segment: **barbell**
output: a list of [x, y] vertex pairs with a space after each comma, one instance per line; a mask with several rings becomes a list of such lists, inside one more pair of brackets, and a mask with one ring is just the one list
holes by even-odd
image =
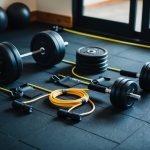
[[68, 44], [68, 42], [64, 42], [64, 41], [61, 36], [57, 33], [53, 31], [49, 30], [50, 31], [44, 31], [36, 34], [33, 38], [31, 42], [31, 52], [20, 55], [19, 51], [18, 50], [12, 43], [8, 42], [4, 42], [0, 43], [0, 84], [8, 84], [16, 80], [21, 76], [23, 69], [23, 65], [22, 58], [24, 58], [32, 55], [37, 64], [43, 67], [49, 68], [56, 64], [60, 63], [64, 57], [65, 53], [65, 46], [69, 45]]

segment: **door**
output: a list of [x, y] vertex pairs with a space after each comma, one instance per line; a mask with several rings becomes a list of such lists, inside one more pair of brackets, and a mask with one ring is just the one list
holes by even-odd
[[149, 17], [150, 9], [150, 1], [148, 0], [74, 0], [73, 3], [74, 9], [73, 14], [74, 12], [74, 27], [80, 29], [84, 30], [87, 29], [87, 31], [99, 33], [110, 34], [126, 37], [140, 39], [148, 39], [147, 36], [148, 36], [150, 31], [149, 21], [150, 15]]

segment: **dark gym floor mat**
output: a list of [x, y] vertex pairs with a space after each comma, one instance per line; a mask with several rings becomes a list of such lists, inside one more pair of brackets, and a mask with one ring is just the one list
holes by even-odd
[[7, 95], [1, 94], [0, 97], [0, 105], [6, 104], [7, 102], [11, 102], [12, 101], [11, 98], [10, 99]]
[[131, 135], [139, 128], [143, 125], [143, 122], [136, 119], [134, 119], [134, 118], [119, 114], [115, 109], [111, 107], [105, 108], [104, 109], [96, 107], [96, 109], [94, 113], [88, 117], [85, 117], [81, 123], [74, 125], [82, 129], [86, 130], [103, 137], [119, 143], [123, 142], [125, 139]]
[[68, 125], [61, 123], [59, 125], [57, 121], [47, 126], [49, 127], [44, 128], [40, 131], [35, 133], [28, 137], [22, 140], [25, 141], [27, 143], [31, 144], [43, 150], [51, 149], [60, 150], [58, 149], [64, 150], [69, 149], [74, 150], [79, 149], [77, 150], [82, 150], [84, 149], [89, 150], [93, 149], [95, 150], [106, 149], [110, 149], [114, 148], [117, 144], [102, 138], [95, 135]]
[[108, 62], [110, 67], [121, 69], [131, 71], [140, 73], [142, 66], [143, 68], [144, 63], [140, 62], [142, 63], [138, 62], [136, 62], [132, 60], [130, 60], [116, 56], [111, 56], [111, 57]]
[[127, 139], [120, 145], [115, 149], [119, 150], [126, 149], [132, 150], [134, 149], [139, 150], [143, 149], [144, 150], [148, 150], [150, 147], [150, 126], [149, 124], [145, 124], [147, 125], [144, 125], [141, 129], [136, 132], [131, 136]]
[[143, 62], [143, 63], [148, 62], [149, 62], [149, 56], [150, 52], [148, 48], [133, 47], [131, 48], [130, 48], [127, 50], [119, 54], [118, 56], [122, 57], [136, 61]]
[[7, 149], [11, 148], [12, 145], [15, 145], [13, 144], [18, 142], [17, 141], [14, 137], [0, 133], [0, 146], [1, 150], [9, 150]]
[[13, 146], [12, 146], [7, 150], [36, 150], [39, 149], [33, 146], [28, 145], [21, 142], [17, 142], [17, 144], [13, 144]]
[[[89, 45], [96, 41], [94, 38], [87, 37], [85, 36], [81, 36], [67, 32], [67, 34], [65, 34], [65, 36], [62, 34], [61, 34], [63, 38], [65, 41], [69, 41], [70, 43], [70, 41], [74, 43], [79, 44]], [[102, 42], [104, 41], [100, 41], [98, 42]]]
[[[109, 98], [109, 94], [104, 94], [92, 91], [91, 90], [90, 95], [96, 105], [96, 110], [93, 114], [83, 118], [82, 122], [72, 125], [75, 127], [70, 126], [67, 122], [57, 119], [57, 109], [50, 104], [48, 100], [42, 100], [32, 104], [35, 109], [31, 115], [23, 116], [13, 112], [9, 109], [11, 106], [11, 102], [9, 98], [0, 92], [1, 97], [0, 108], [1, 115], [0, 116], [0, 132], [19, 138], [21, 140], [25, 135], [25, 139], [29, 145], [33, 143], [33, 148], [37, 148], [46, 149], [52, 145], [56, 148], [62, 148], [85, 149], [111, 149], [117, 146], [115, 142], [120, 143], [127, 139], [134, 134], [138, 133], [138, 129], [146, 122], [150, 122], [149, 111], [149, 94], [144, 93], [141, 102], [136, 102], [132, 109], [124, 111], [117, 111], [111, 104]], [[70, 44], [66, 49], [65, 59], [70, 60], [75, 62], [75, 53], [78, 48], [82, 46], [99, 46], [108, 49], [109, 53], [109, 66], [139, 72], [145, 61], [149, 61], [149, 50], [110, 42], [71, 34], [67, 32], [61, 32], [64, 41], [68, 41]], [[61, 63], [54, 66], [50, 69], [44, 69], [37, 66], [31, 55], [30, 57], [23, 58], [24, 66], [24, 70], [20, 79], [12, 84], [5, 87], [8, 88], [17, 87], [23, 83], [30, 82], [53, 90], [64, 87], [49, 83], [44, 82], [49, 78], [50, 74], [61, 73], [73, 76], [71, 73], [72, 65]], [[37, 32], [50, 29], [49, 25], [34, 23], [27, 28], [20, 30], [10, 30], [1, 34], [0, 41], [10, 41], [17, 47], [21, 54], [25, 53], [30, 51], [30, 41]], [[112, 80], [116, 80], [120, 76], [119, 73], [108, 71], [104, 73], [96, 75], [88, 75], [85, 77], [95, 78], [101, 75], [104, 76], [110, 76]], [[16, 149], [18, 146], [21, 149], [30, 149], [23, 140], [23, 143], [15, 143], [11, 149]], [[74, 111], [77, 112], [82, 112], [90, 109], [86, 105]], [[85, 85], [79, 85], [76, 87], [86, 87]], [[149, 136], [145, 134], [144, 139], [147, 139]], [[132, 143], [138, 146], [136, 140]], [[129, 138], [131, 144], [133, 138]], [[58, 140], [60, 144], [59, 144], [54, 140]], [[70, 142], [68, 145], [64, 141]], [[139, 79], [132, 79], [136, 81]], [[83, 138], [88, 137], [87, 140]]]
[[52, 117], [43, 113], [37, 112], [39, 111], [33, 110], [33, 112], [32, 113], [28, 115], [24, 115], [11, 109], [11, 104], [8, 104], [0, 106], [0, 111], [1, 115], [0, 116], [0, 120], [4, 120], [0, 122], [0, 131], [3, 133], [8, 134], [19, 139], [21, 139], [26, 136], [30, 136], [29, 135], [34, 133], [35, 131], [40, 129], [50, 124], [53, 119]]

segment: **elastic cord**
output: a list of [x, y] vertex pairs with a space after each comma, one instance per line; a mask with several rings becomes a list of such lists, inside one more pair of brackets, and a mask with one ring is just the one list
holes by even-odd
[[75, 76], [79, 78], [87, 81], [92, 82], [93, 79], [87, 78], [77, 74], [78, 73], [75, 73], [76, 66], [72, 68], [72, 74]]
[[10, 90], [6, 89], [2, 87], [0, 87], [0, 90], [4, 92], [9, 93], [11, 95], [13, 95], [13, 92]]
[[100, 36], [89, 34], [76, 31], [64, 28], [64, 30], [70, 33], [76, 34], [79, 35], [93, 38], [103, 40], [117, 43], [129, 45], [134, 46], [145, 48], [150, 48], [150, 46], [148, 45], [141, 44], [137, 43], [129, 42], [120, 40], [109, 38]]
[[72, 88], [70, 89], [66, 89], [66, 90], [65, 94], [74, 95], [75, 95], [81, 98], [79, 98], [75, 100], [69, 99], [71, 100], [64, 100], [57, 98], [59, 96], [63, 94], [63, 90], [56, 90], [52, 92], [49, 96], [49, 99], [51, 103], [57, 106], [62, 107], [71, 108], [67, 111], [69, 112], [74, 109], [78, 107], [83, 105], [83, 100], [82, 102], [83, 98], [86, 102], [86, 103], [89, 102], [91, 104], [92, 108], [90, 111], [83, 113], [79, 114], [83, 116], [91, 114], [95, 109], [95, 106], [93, 102], [89, 99], [89, 95], [87, 94], [85, 90], [89, 90], [87, 89], [80, 89]]
[[[83, 116], [91, 114], [95, 109], [95, 105], [89, 98], [89, 96], [86, 91], [88, 91], [88, 89], [83, 89], [75, 88], [67, 89], [61, 90], [63, 89], [52, 91], [47, 89], [33, 84], [28, 83], [28, 85], [29, 85], [35, 88], [43, 91], [48, 92], [48, 94], [43, 95], [37, 98], [27, 101], [23, 101], [24, 104], [28, 104], [33, 103], [47, 97], [49, 97], [49, 101], [56, 106], [69, 108], [68, 112], [69, 112], [74, 109], [78, 107], [83, 105], [83, 98], [87, 104], [88, 101], [91, 105], [92, 109], [89, 111], [81, 114], [79, 114]], [[67, 94], [75, 95], [81, 98], [74, 100], [66, 100], [58, 99], [57, 97], [63, 94], [64, 94], [64, 90], [66, 95]]]

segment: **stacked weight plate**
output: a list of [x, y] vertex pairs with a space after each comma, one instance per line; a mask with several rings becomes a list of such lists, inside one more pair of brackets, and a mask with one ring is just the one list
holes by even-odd
[[96, 74], [101, 73], [106, 71], [108, 66], [107, 61], [108, 63], [107, 57], [108, 59], [108, 54], [107, 50], [103, 49], [104, 48], [94, 47], [82, 47], [78, 49], [76, 53], [76, 68], [78, 72], [86, 73], [87, 74]]

